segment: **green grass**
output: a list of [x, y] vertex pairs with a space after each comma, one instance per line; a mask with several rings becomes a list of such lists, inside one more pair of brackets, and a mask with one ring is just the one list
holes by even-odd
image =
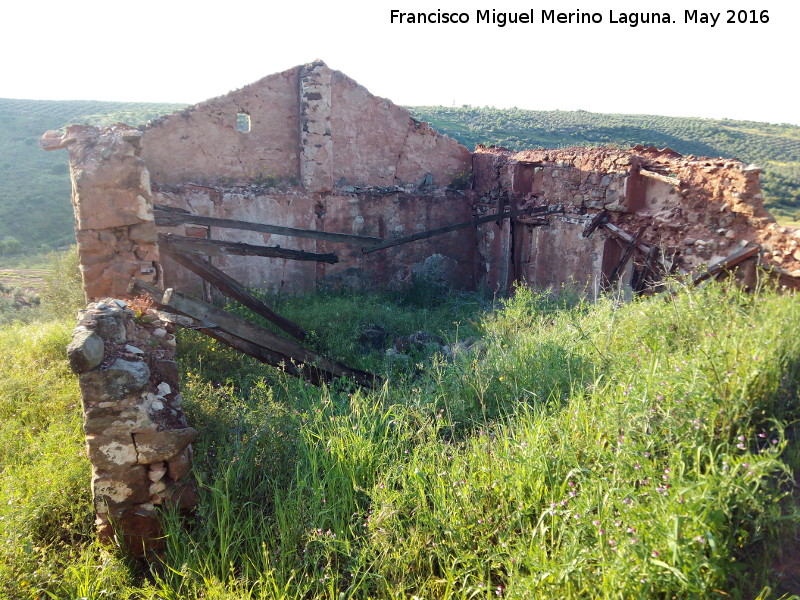
[[[413, 296], [337, 294], [271, 301], [314, 333], [314, 345], [335, 357], [389, 376], [388, 385], [372, 393], [339, 385], [319, 389], [237, 356], [192, 332], [181, 335], [183, 390], [189, 421], [202, 432], [195, 446], [195, 474], [202, 485], [198, 519], [186, 523], [165, 514], [168, 548], [163, 564], [144, 572], [91, 543], [87, 464], [81, 453], [77, 391], [61, 357], [69, 326], [56, 323], [2, 329], [0, 355], [9, 376], [0, 388], [0, 411], [12, 423], [2, 431], [0, 527], [3, 537], [0, 580], [8, 597], [184, 599], [317, 598], [733, 598], [774, 597], [793, 591], [770, 570], [776, 550], [792, 539], [800, 521], [792, 496], [792, 475], [800, 463], [797, 445], [800, 303], [765, 289], [751, 296], [719, 284], [677, 295], [622, 304], [607, 298], [592, 306], [573, 298], [520, 289], [512, 299], [497, 304], [477, 296], [450, 294], [434, 306], [420, 307]], [[360, 329], [378, 323], [398, 337], [424, 328], [451, 342], [471, 336], [481, 341], [449, 358], [427, 347], [399, 365], [381, 350], [365, 352], [357, 342]]]

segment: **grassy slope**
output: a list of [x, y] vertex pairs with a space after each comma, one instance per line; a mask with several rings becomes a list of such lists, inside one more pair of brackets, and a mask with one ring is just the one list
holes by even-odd
[[[0, 330], [0, 355], [8, 373], [0, 386], [0, 410], [3, 420], [0, 461], [0, 586], [10, 598], [39, 598], [45, 589], [53, 598], [355, 598], [378, 597], [643, 598], [666, 597], [755, 597], [764, 584], [777, 584], [768, 553], [798, 522], [787, 501], [789, 473], [800, 464], [796, 442], [800, 375], [800, 305], [794, 297], [765, 293], [753, 297], [716, 285], [672, 298], [644, 300], [625, 305], [605, 300], [592, 307], [523, 290], [501, 307], [472, 296], [455, 296], [421, 307], [386, 297], [337, 295], [277, 302], [280, 310], [315, 332], [317, 346], [348, 362], [392, 375], [391, 385], [370, 395], [340, 387], [320, 390], [241, 359], [211, 341], [188, 333], [182, 342], [183, 390], [190, 421], [203, 432], [195, 450], [195, 471], [202, 484], [201, 518], [188, 530], [169, 520], [166, 565], [143, 579], [115, 556], [91, 546], [87, 463], [81, 455], [77, 389], [61, 358], [68, 330], [60, 324]], [[476, 349], [448, 361], [424, 349], [407, 361], [387, 362], [382, 352], [364, 354], [356, 340], [359, 329], [370, 323], [382, 324], [395, 336], [424, 328], [450, 339], [480, 336]]]
[[[510, 148], [537, 147], [556, 147], [574, 144], [592, 145], [611, 143], [626, 145], [639, 143], [671, 147], [679, 152], [716, 156], [734, 156], [766, 166], [765, 189], [768, 202], [784, 220], [800, 217], [800, 127], [740, 121], [678, 118], [657, 116], [600, 114], [585, 112], [506, 110], [472, 107], [411, 107], [412, 113], [472, 148], [476, 143], [499, 144]], [[107, 124], [120, 121], [135, 125], [183, 107], [177, 104], [158, 104], [84, 101], [44, 101], [0, 99], [0, 240], [12, 235], [27, 247], [67, 245], [73, 241], [71, 209], [69, 203], [70, 186], [65, 152], [45, 153], [38, 148], [38, 139], [45, 130], [61, 128], [71, 123]]]

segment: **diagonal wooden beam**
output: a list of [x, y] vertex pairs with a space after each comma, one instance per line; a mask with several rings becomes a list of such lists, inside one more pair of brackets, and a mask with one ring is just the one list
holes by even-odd
[[736, 250], [720, 261], [707, 267], [707, 270], [693, 277], [692, 285], [696, 286], [703, 281], [719, 274], [724, 270], [730, 269], [748, 258], [752, 257], [760, 251], [761, 247], [759, 244], [749, 245], [749, 244]]
[[212, 285], [225, 295], [241, 303], [274, 324], [294, 337], [302, 341], [307, 337], [307, 332], [301, 327], [292, 321], [280, 315], [265, 303], [254, 296], [235, 280], [213, 265], [208, 261], [197, 255], [182, 252], [174, 248], [167, 240], [158, 245], [168, 256]]
[[261, 361], [281, 369], [294, 376], [304, 378], [316, 384], [332, 381], [337, 378], [344, 377], [363, 387], [376, 388], [383, 385], [383, 379], [371, 373], [348, 367], [342, 363], [326, 357], [244, 319], [172, 289], [164, 291], [134, 278], [128, 289], [130, 295], [149, 295], [161, 309], [189, 317], [196, 322], [198, 330], [232, 347]]
[[559, 205], [555, 207], [533, 207], [488, 215], [474, 218], [469, 221], [463, 222], [421, 232], [405, 237], [387, 240], [371, 246], [366, 246], [361, 248], [362, 253], [366, 254], [447, 233], [452, 231], [498, 220], [526, 215], [553, 214], [559, 212], [563, 212], [563, 207]]
[[155, 222], [157, 226], [171, 227], [187, 223], [225, 228], [255, 231], [279, 235], [324, 240], [336, 242], [351, 243], [380, 242], [380, 238], [352, 234], [328, 232], [257, 223], [203, 216], [174, 211], [157, 205], [154, 209]]

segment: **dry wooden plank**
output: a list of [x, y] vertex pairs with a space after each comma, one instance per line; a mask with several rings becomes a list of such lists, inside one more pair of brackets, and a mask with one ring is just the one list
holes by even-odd
[[245, 288], [232, 278], [206, 260], [199, 256], [178, 251], [167, 242], [159, 246], [174, 260], [184, 267], [193, 272], [212, 285], [225, 295], [236, 300], [271, 322], [297, 339], [304, 340], [307, 336], [307, 332], [301, 327], [292, 321], [278, 314], [269, 306], [248, 292]]
[[587, 238], [599, 227], [608, 221], [609, 215], [608, 211], [602, 210], [595, 214], [592, 218], [586, 225], [582, 233], [582, 238]]
[[[635, 238], [617, 226], [611, 223], [606, 223], [601, 225], [612, 234], [627, 243], [629, 243]], [[648, 254], [651, 250], [650, 246], [639, 241], [638, 241], [636, 245], [643, 253]]]
[[173, 234], [167, 234], [159, 233], [159, 242], [167, 242], [177, 249], [187, 252], [201, 253], [209, 256], [224, 257], [229, 255], [258, 256], [303, 261], [323, 262], [333, 264], [338, 263], [338, 256], [334, 253], [313, 253], [300, 250], [286, 249], [279, 246], [265, 246], [219, 240], [187, 237]]
[[728, 270], [758, 253], [761, 248], [759, 244], [747, 245], [736, 250], [720, 261], [708, 267], [707, 270], [693, 277], [692, 284], [697, 285], [703, 281], [719, 274], [724, 270]]
[[376, 387], [382, 385], [382, 380], [373, 374], [348, 367], [341, 363], [306, 348], [295, 342], [281, 337], [266, 329], [251, 323], [244, 319], [208, 304], [197, 300], [170, 288], [164, 292], [162, 303], [165, 307], [209, 325], [207, 329], [215, 329], [262, 347], [272, 353], [280, 356], [287, 362], [292, 362], [299, 368], [315, 369], [320, 372], [319, 379], [328, 381], [340, 377], [345, 377], [364, 387]]
[[679, 178], [667, 176], [653, 171], [649, 171], [645, 169], [640, 169], [639, 172], [642, 176], [656, 180], [675, 186], [680, 186], [681, 182]]
[[622, 256], [619, 262], [612, 273], [609, 278], [609, 285], [614, 285], [626, 266], [633, 253], [634, 249], [646, 230], [647, 226], [642, 226], [637, 233], [626, 246]]
[[381, 238], [351, 234], [320, 231], [257, 223], [203, 216], [166, 210], [160, 206], [154, 206], [155, 222], [157, 226], [172, 227], [187, 223], [199, 225], [245, 230], [296, 237], [324, 240], [336, 242], [351, 243], [380, 242]]
[[563, 207], [559, 206], [555, 207], [535, 207], [493, 214], [474, 218], [469, 221], [463, 222], [421, 232], [408, 236], [394, 239], [386, 240], [374, 245], [361, 248], [362, 253], [366, 254], [443, 234], [464, 228], [503, 219], [517, 217], [523, 215], [553, 214], [557, 212], [563, 212]]

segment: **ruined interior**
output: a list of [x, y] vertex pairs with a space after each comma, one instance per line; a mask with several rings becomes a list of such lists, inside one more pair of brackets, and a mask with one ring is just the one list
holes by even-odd
[[[736, 266], [746, 285], [754, 284], [759, 263], [792, 288], [800, 281], [800, 230], [779, 226], [763, 208], [758, 168], [736, 160], [683, 157], [666, 148], [570, 148], [516, 152], [480, 146], [473, 152], [415, 119], [407, 110], [374, 95], [345, 75], [318, 61], [279, 73], [138, 128], [120, 124], [110, 127], [72, 126], [64, 133], [46, 132], [40, 141], [44, 150], [69, 149], [78, 250], [87, 301], [145, 295], [183, 315], [146, 328], [158, 346], [171, 323], [194, 326], [257, 358], [319, 382], [345, 374], [361, 385], [373, 385], [376, 380], [231, 317], [180, 292], [209, 299], [209, 282], [263, 315], [270, 310], [243, 290], [248, 286], [288, 293], [308, 293], [323, 287], [375, 288], [407, 284], [416, 276], [430, 277], [457, 287], [506, 294], [517, 284], [558, 288], [571, 285], [592, 298], [615, 285], [628, 294], [649, 292], [667, 273], [688, 273], [696, 283]], [[135, 387], [137, 352], [120, 340], [105, 339], [114, 357], [132, 361], [117, 378], [109, 361], [85, 361], [75, 370], [81, 374], [88, 442], [94, 464], [98, 507], [117, 505], [118, 515], [146, 515], [145, 526], [128, 516], [145, 538], [158, 536], [149, 520], [154, 507], [183, 485], [184, 463], [192, 456], [186, 422], [160, 427], [156, 412], [181, 408], [176, 382], [144, 377]], [[134, 437], [167, 432], [180, 442], [181, 459], [157, 451], [147, 463]], [[107, 311], [120, 312], [107, 300], [93, 304], [79, 331], [95, 331]], [[302, 327], [269, 317], [291, 335], [302, 341]], [[100, 483], [119, 480], [110, 467], [129, 469], [111, 493]], [[82, 341], [72, 351], [78, 358], [91, 351]], [[124, 315], [130, 336], [138, 330], [125, 311]], [[119, 489], [140, 485], [148, 490], [123, 493]], [[107, 529], [109, 520], [98, 510], [100, 527]], [[97, 389], [97, 381], [107, 381], [112, 390]], [[118, 400], [121, 413], [108, 414]]]

